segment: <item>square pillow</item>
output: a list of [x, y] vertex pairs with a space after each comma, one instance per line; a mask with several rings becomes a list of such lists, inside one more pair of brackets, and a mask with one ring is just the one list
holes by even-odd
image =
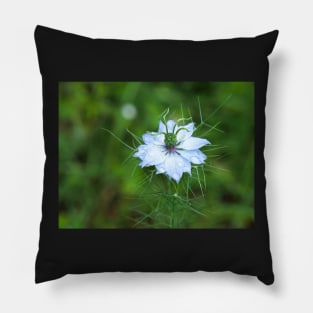
[[46, 159], [44, 173], [44, 184], [39, 249], [36, 261], [35, 283], [56, 279], [68, 274], [113, 271], [169, 272], [212, 271], [231, 271], [235, 273], [255, 276], [265, 284], [272, 284], [274, 279], [270, 249], [266, 208], [264, 167], [265, 105], [269, 65], [267, 56], [272, 52], [279, 32], [274, 31], [252, 38], [242, 38], [202, 41], [174, 40], [144, 40], [140, 41], [105, 39], [92, 39], [40, 26], [34, 32], [43, 87], [43, 123]]

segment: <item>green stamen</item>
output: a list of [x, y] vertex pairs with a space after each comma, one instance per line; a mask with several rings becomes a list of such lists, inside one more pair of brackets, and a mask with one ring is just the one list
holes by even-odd
[[166, 148], [169, 150], [173, 150], [176, 146], [177, 142], [177, 139], [176, 134], [172, 133], [166, 133], [165, 136], [165, 140], [164, 140]]

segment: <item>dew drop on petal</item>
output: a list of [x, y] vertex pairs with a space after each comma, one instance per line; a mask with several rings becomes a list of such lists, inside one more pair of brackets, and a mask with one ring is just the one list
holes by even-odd
[[195, 163], [199, 161], [197, 157], [193, 156], [191, 159], [192, 162]]

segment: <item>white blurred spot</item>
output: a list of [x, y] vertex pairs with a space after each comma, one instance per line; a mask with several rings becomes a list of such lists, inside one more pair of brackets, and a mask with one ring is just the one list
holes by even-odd
[[136, 107], [132, 104], [131, 103], [127, 103], [123, 105], [121, 109], [121, 113], [124, 119], [125, 118], [127, 120], [131, 120], [135, 118], [137, 115], [137, 111]]

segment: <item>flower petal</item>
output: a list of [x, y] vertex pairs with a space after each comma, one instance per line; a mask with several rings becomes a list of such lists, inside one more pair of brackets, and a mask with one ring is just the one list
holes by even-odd
[[191, 175], [191, 163], [187, 160], [184, 158], [182, 156], [178, 162], [178, 166], [183, 168], [183, 172], [185, 172]]
[[180, 149], [193, 150], [198, 149], [206, 145], [211, 143], [206, 139], [199, 138], [195, 137], [191, 137], [181, 142], [177, 147]]
[[180, 142], [185, 140], [191, 137], [193, 133], [194, 129], [194, 124], [193, 122], [186, 125], [182, 126], [179, 127], [177, 131], [178, 131], [177, 136], [177, 141]]
[[198, 150], [177, 150], [178, 153], [185, 159], [194, 164], [203, 164], [206, 158], [206, 155], [201, 152], [201, 151], [197, 149]]
[[166, 128], [165, 124], [161, 121], [160, 120], [159, 125], [158, 132], [161, 133], [166, 133]]
[[184, 172], [191, 173], [191, 165], [189, 161], [176, 154], [168, 154], [163, 163], [158, 165], [157, 169], [159, 173], [166, 173], [169, 177], [173, 179], [178, 183], [180, 180]]
[[166, 152], [163, 147], [159, 145], [149, 144], [147, 146], [144, 158], [142, 158], [142, 162], [139, 164], [141, 167], [157, 165], [163, 162], [166, 156]]
[[149, 132], [151, 133], [145, 133], [142, 137], [145, 144], [149, 144], [164, 145], [164, 141], [165, 137], [164, 134], [155, 133]]
[[161, 163], [157, 165], [156, 166], [157, 171], [156, 174], [160, 174], [165, 173], [165, 169], [164, 162]]
[[146, 145], [141, 145], [136, 149], [138, 150], [134, 155], [134, 157], [137, 157], [141, 159], [142, 161], [145, 158], [148, 146]]
[[175, 121], [174, 120], [170, 120], [168, 121], [167, 122], [167, 127], [168, 133], [173, 133], [174, 129], [176, 125]]

